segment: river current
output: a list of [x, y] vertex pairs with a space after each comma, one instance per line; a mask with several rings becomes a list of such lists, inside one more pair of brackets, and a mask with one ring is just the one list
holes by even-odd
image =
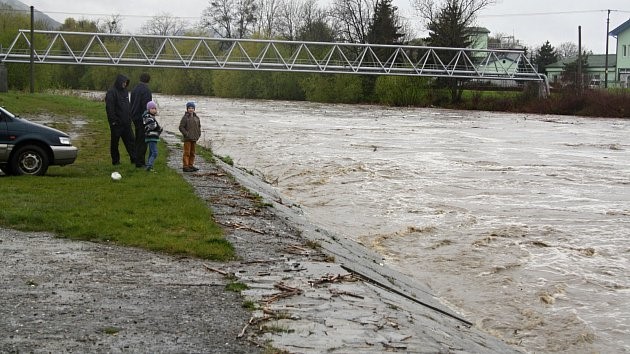
[[630, 120], [481, 112], [418, 108], [393, 108], [359, 105], [337, 105], [300, 102], [243, 100], [155, 95], [160, 111], [159, 121], [170, 131], [176, 131], [187, 100], [195, 100], [203, 131], [200, 144], [211, 147], [217, 155], [232, 157], [235, 166], [246, 169], [272, 185], [301, 208], [311, 221], [379, 252], [387, 264], [426, 284], [446, 303], [482, 329], [528, 352], [599, 353], [630, 353]]

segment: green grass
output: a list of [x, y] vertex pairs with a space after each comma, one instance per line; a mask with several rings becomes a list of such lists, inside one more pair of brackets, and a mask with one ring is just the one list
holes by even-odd
[[246, 284], [238, 282], [231, 282], [226, 285], [226, 290], [234, 292], [240, 292], [249, 289], [249, 288]]
[[106, 334], [112, 335], [116, 335], [120, 332], [120, 328], [114, 327], [109, 326], [102, 329], [102, 332]]
[[505, 99], [516, 98], [523, 93], [520, 91], [490, 91], [468, 90], [464, 90], [462, 94], [462, 101], [469, 101], [476, 97], [488, 99]]
[[257, 303], [251, 300], [247, 300], [243, 302], [242, 307], [251, 311], [253, 311], [257, 309], [258, 308]]
[[[24, 176], [0, 176], [0, 226], [26, 231], [51, 231], [61, 237], [84, 240], [108, 242], [152, 250], [216, 260], [230, 260], [235, 256], [233, 247], [224, 239], [220, 227], [213, 222], [211, 212], [203, 201], [195, 195], [191, 186], [175, 171], [166, 166], [167, 149], [162, 141], [159, 147], [159, 156], [155, 166], [157, 173], [148, 173], [127, 162], [113, 168], [109, 154], [109, 132], [103, 103], [75, 97], [10, 92], [0, 94], [0, 104], [14, 113], [26, 118], [39, 114], [52, 115], [53, 125], [69, 133], [72, 137], [73, 144], [79, 148], [79, 156], [74, 164], [61, 167], [52, 165], [45, 176], [38, 177]], [[110, 175], [115, 169], [124, 176], [119, 182], [111, 180]], [[126, 153], [121, 143], [121, 160], [126, 161]]]

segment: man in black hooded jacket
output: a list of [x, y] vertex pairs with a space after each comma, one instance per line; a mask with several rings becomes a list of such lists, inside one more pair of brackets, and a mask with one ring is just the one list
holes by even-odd
[[130, 107], [130, 103], [127, 88], [129, 80], [125, 75], [118, 74], [113, 86], [107, 92], [105, 98], [106, 111], [111, 133], [110, 148], [110, 152], [113, 166], [120, 164], [120, 155], [118, 147], [121, 138], [132, 163], [135, 163], [134, 138], [131, 126]]
[[139, 78], [140, 82], [131, 90], [131, 116], [135, 129], [135, 144], [136, 167], [145, 167], [147, 146], [145, 140], [145, 136], [143, 119], [143, 115], [146, 110], [147, 103], [152, 100], [152, 93], [148, 85], [151, 78], [148, 73], [142, 73]]

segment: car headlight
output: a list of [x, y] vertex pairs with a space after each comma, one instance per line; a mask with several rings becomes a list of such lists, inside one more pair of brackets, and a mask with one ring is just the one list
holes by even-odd
[[65, 145], [69, 145], [71, 144], [70, 139], [69, 137], [59, 137], [59, 140], [61, 144]]

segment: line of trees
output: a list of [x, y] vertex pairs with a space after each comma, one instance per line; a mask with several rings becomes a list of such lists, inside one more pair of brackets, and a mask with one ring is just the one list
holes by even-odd
[[[199, 22], [193, 26], [167, 14], [159, 14], [142, 24], [141, 33], [156, 35], [215, 36], [227, 38], [270, 38], [290, 40], [333, 42], [337, 41], [388, 44], [405, 44], [411, 36], [410, 26], [398, 16], [398, 9], [388, 0], [336, 0], [327, 8], [320, 7], [315, 0], [213, 0], [202, 12]], [[378, 83], [378, 92], [385, 93], [384, 87], [391, 86], [396, 88], [410, 86], [414, 95], [401, 95], [400, 103], [390, 95], [385, 100], [391, 104], [421, 104], [417, 88], [425, 88], [430, 84], [429, 80], [418, 78], [373, 77], [369, 76], [197, 70], [149, 68], [149, 73], [153, 76], [152, 85], [157, 93], [215, 95], [225, 97], [306, 100], [337, 102], [381, 102], [375, 92]], [[98, 67], [63, 65], [36, 65], [36, 85], [38, 89], [55, 88], [106, 90], [118, 72], [123, 72], [134, 81], [145, 68]], [[96, 21], [67, 18], [58, 30], [78, 32], [123, 33], [122, 20], [118, 14]], [[11, 11], [0, 11], [0, 25], [3, 29], [0, 44], [8, 46], [19, 29], [30, 27], [28, 16]], [[10, 89], [28, 89], [29, 82], [28, 65], [7, 63]], [[37, 29], [49, 29], [46, 23], [35, 23]]]
[[[335, 0], [327, 7], [318, 6], [317, 0], [213, 0], [201, 13], [199, 22], [193, 25], [168, 14], [159, 14], [142, 24], [141, 33], [156, 35], [213, 36], [228, 38], [268, 38], [306, 41], [425, 45], [451, 47], [468, 47], [471, 42], [471, 31], [479, 11], [493, 4], [495, 0], [412, 0], [414, 6], [429, 31], [429, 38], [414, 38], [410, 24], [399, 17], [397, 7], [392, 5], [392, 0]], [[438, 105], [445, 101], [460, 102], [464, 87], [462, 79], [436, 79], [401, 77], [223, 71], [150, 68], [152, 85], [156, 93], [214, 95], [224, 97], [305, 100], [333, 102], [375, 102], [396, 105]], [[117, 73], [122, 72], [134, 81], [145, 68], [95, 67], [63, 65], [36, 65], [37, 89], [58, 88], [104, 90], [110, 86]], [[123, 20], [119, 14], [95, 21], [67, 18], [59, 30], [81, 32], [123, 33]], [[9, 46], [19, 28], [29, 28], [29, 16], [8, 10], [0, 6], [0, 46]], [[21, 90], [28, 88], [28, 65], [8, 63], [9, 88]], [[540, 64], [548, 63], [556, 53], [547, 42], [539, 51]], [[50, 29], [46, 23], [35, 23], [37, 29]], [[447, 64], [451, 59], [445, 51], [440, 59]]]

